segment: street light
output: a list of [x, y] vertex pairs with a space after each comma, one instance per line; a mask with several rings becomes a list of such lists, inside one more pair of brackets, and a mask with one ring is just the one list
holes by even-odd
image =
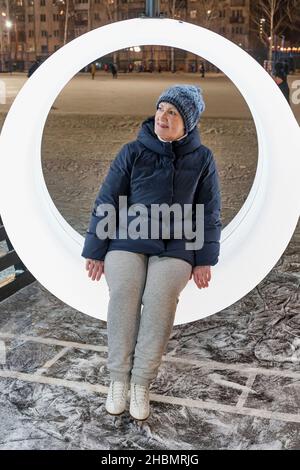
[[206, 10], [206, 22], [208, 26], [212, 21], [216, 20], [217, 17], [218, 19], [219, 13], [218, 11], [211, 10], [213, 9], [210, 9]]
[[260, 21], [260, 27], [259, 29], [261, 39], [263, 35], [264, 25], [266, 21], [266, 19], [265, 18], [261, 18]]

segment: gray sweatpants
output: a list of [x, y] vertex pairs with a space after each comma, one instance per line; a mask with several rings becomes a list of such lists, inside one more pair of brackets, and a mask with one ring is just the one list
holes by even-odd
[[179, 258], [154, 256], [118, 250], [112, 250], [107, 253], [104, 260], [104, 275], [109, 288], [109, 300], [107, 321], [108, 343], [108, 360], [107, 364], [111, 380], [130, 381], [143, 385], [149, 385], [156, 376], [171, 333], [180, 292], [184, 289], [190, 277], [192, 266], [187, 262]]

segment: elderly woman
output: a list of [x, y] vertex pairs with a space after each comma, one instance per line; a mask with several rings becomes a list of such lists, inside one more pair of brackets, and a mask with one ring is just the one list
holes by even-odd
[[[192, 277], [199, 289], [208, 287], [211, 279], [211, 266], [216, 265], [219, 257], [221, 227], [220, 214], [221, 204], [219, 182], [216, 165], [212, 152], [201, 143], [197, 123], [205, 107], [200, 88], [192, 85], [175, 85], [164, 91], [157, 100], [155, 116], [148, 118], [142, 123], [137, 139], [124, 145], [112, 163], [96, 199], [82, 254], [86, 261], [86, 269], [91, 280], [99, 280], [104, 273], [110, 294], [107, 321], [108, 343], [108, 368], [111, 380], [106, 403], [107, 412], [114, 415], [120, 414], [125, 410], [128, 390], [130, 384], [130, 415], [139, 420], [147, 419], [150, 413], [149, 398], [149, 386], [156, 376], [171, 333], [180, 293]], [[114, 208], [119, 209], [119, 196], [127, 196], [129, 204], [142, 204], [148, 208], [154, 204], [176, 204], [202, 204], [204, 208], [204, 242], [201, 249], [186, 249], [186, 237], [120, 237], [118, 223], [113, 237], [99, 238], [96, 225], [105, 217], [95, 209], [104, 204], [112, 204]]]

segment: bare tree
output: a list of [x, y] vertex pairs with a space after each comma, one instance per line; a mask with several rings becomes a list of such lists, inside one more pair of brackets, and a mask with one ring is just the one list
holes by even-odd
[[167, 5], [167, 13], [170, 18], [174, 18], [181, 17], [181, 16], [186, 10], [187, 4], [186, 0], [169, 0], [168, 4]]
[[74, 18], [75, 14], [74, 7], [74, 0], [55, 0], [54, 4], [59, 8], [59, 17], [62, 23], [63, 41], [63, 45], [65, 45], [70, 37], [74, 36]]
[[111, 22], [117, 21], [117, 5], [115, 0], [104, 0], [104, 3], [107, 16], [108, 20]]
[[[185, 19], [186, 16], [187, 4], [186, 0], [169, 0], [168, 4], [167, 5], [167, 14], [169, 18], [177, 19], [182, 18], [180, 19]], [[171, 62], [170, 67], [172, 72], [175, 71], [175, 64], [174, 49], [175, 48], [171, 47]]]
[[219, 17], [220, 2], [217, 0], [200, 0], [200, 4], [201, 20], [204, 27], [209, 28], [210, 28], [212, 22]]
[[66, 0], [65, 7], [65, 16], [64, 33], [64, 39], [63, 44], [65, 45], [67, 41], [68, 33], [68, 27], [69, 17], [70, 11], [69, 13], [70, 4], [69, 0]]
[[288, 7], [287, 16], [288, 14], [287, 28], [292, 31], [300, 31], [300, 0], [294, 0]]
[[[119, 20], [119, 13], [118, 9], [119, 5], [119, 1], [117, 0], [104, 0], [105, 10], [106, 8], [107, 17], [109, 22], [115, 22]], [[115, 50], [113, 53], [113, 61], [116, 65], [118, 58], [118, 54]]]
[[292, 27], [295, 16], [299, 16], [300, 0], [258, 0], [255, 11], [256, 14], [253, 20], [255, 25], [259, 25], [260, 31], [259, 33], [261, 41], [265, 44], [268, 49], [268, 60], [272, 62], [272, 54], [276, 36], [280, 35], [288, 27]]

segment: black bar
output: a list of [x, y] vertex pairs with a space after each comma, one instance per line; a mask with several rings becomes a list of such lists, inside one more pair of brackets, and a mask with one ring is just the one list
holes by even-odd
[[7, 236], [6, 231], [3, 225], [0, 225], [0, 241], [6, 240]]
[[[26, 270], [27, 270], [26, 266], [24, 264], [21, 260], [22, 259], [18, 258], [16, 263], [15, 265], [15, 269]], [[6, 233], [5, 240], [8, 247], [9, 251], [15, 251], [13, 246], [7, 234]]]
[[13, 249], [12, 251], [10, 251], [4, 255], [0, 257], [0, 271], [4, 270], [20, 262], [20, 260], [17, 254]]
[[0, 302], [12, 295], [21, 289], [32, 283], [36, 280], [32, 274], [28, 271], [25, 271], [25, 272], [21, 274], [15, 278], [9, 283], [5, 285], [0, 288]]

